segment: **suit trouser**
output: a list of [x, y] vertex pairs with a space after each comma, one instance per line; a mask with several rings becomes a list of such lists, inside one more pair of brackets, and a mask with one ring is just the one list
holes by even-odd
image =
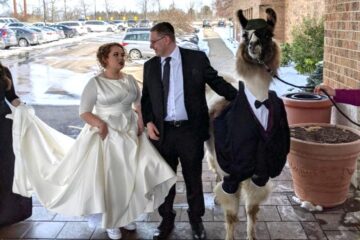
[[[164, 137], [161, 145], [158, 141], [152, 141], [165, 160], [175, 172], [176, 172], [179, 161], [180, 160], [183, 175], [185, 183], [188, 203], [189, 207], [188, 212], [190, 224], [197, 223], [202, 221], [201, 217], [204, 215], [205, 209], [201, 175], [202, 175], [202, 161], [204, 154], [204, 143], [191, 126], [188, 125], [179, 127], [165, 126]], [[159, 208], [159, 213], [165, 221], [173, 221], [175, 217], [175, 213], [173, 209], [173, 205], [176, 192], [175, 184], [169, 192], [163, 204]]]

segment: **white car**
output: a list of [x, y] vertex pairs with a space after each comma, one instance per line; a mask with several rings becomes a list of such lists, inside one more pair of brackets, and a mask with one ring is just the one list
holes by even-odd
[[128, 28], [128, 25], [126, 21], [122, 20], [112, 20], [114, 21], [110, 22], [116, 26], [118, 30], [123, 30], [123, 31]]
[[[151, 57], [155, 56], [155, 54], [154, 50], [150, 48], [150, 31], [135, 31], [133, 32], [129, 31], [131, 32], [126, 32], [121, 44], [124, 46], [128, 53], [130, 58], [133, 59], [137, 59]], [[182, 41], [176, 38], [176, 42], [179, 47], [181, 47], [194, 50], [199, 50], [199, 47], [195, 44], [188, 41]]]
[[116, 31], [116, 26], [107, 22], [103, 21], [95, 20], [88, 20], [90, 21], [85, 21], [85, 26], [87, 27], [88, 31], [93, 32], [112, 32]]
[[20, 21], [15, 18], [9, 17], [0, 17], [0, 27], [2, 27], [8, 23], [17, 22], [18, 22]]
[[59, 22], [58, 24], [64, 25], [76, 30], [79, 35], [82, 35], [88, 33], [88, 32], [87, 28], [83, 22], [79, 21], [67, 21], [63, 22]]

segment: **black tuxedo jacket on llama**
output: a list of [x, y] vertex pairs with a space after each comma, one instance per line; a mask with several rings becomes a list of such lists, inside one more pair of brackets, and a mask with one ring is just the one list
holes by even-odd
[[224, 178], [224, 184], [228, 183], [235, 183], [236, 189], [239, 182], [251, 177], [254, 183], [260, 186], [265, 185], [269, 178], [278, 176], [281, 172], [285, 164], [290, 145], [290, 134], [284, 104], [274, 91], [269, 91], [269, 115], [268, 128], [265, 130], [254, 114], [245, 95], [243, 82], [239, 82], [239, 91], [237, 97], [221, 115], [216, 118], [214, 122], [215, 134], [215, 146], [218, 162], [221, 168], [231, 176]]
[[[182, 64], [184, 85], [184, 98], [185, 106], [190, 123], [194, 130], [200, 137], [204, 141], [209, 138], [209, 121], [208, 108], [205, 95], [205, 87], [207, 83], [217, 94], [225, 97], [229, 101], [233, 100], [237, 94], [237, 90], [230, 84], [225, 81], [211, 66], [208, 58], [203, 52], [180, 48]], [[151, 121], [156, 125], [160, 133], [160, 141], [161, 143], [164, 130], [164, 102], [161, 68], [161, 58], [156, 56], [147, 61], [144, 65], [143, 86], [141, 103], [143, 119], [145, 125]]]

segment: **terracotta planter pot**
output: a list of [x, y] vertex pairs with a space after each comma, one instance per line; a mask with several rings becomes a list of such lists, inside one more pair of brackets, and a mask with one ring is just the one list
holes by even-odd
[[330, 123], [331, 113], [331, 108], [332, 104], [330, 100], [326, 96], [318, 95], [310, 93], [293, 93], [291, 94], [287, 94], [282, 97], [285, 107], [287, 114], [289, 125], [300, 123]]
[[[299, 198], [324, 207], [333, 207], [343, 203], [346, 199], [350, 184], [350, 179], [356, 168], [356, 160], [360, 153], [360, 139], [349, 143], [338, 143], [332, 144], [316, 143], [308, 141], [304, 141], [291, 137], [291, 143], [290, 152], [288, 156], [288, 160], [293, 180], [295, 193]], [[360, 136], [360, 131], [344, 126], [336, 125], [336, 127], [348, 130]], [[314, 124], [295, 124], [290, 127], [302, 127]], [[320, 123], [315, 126], [335, 126], [330, 124], [322, 124]]]

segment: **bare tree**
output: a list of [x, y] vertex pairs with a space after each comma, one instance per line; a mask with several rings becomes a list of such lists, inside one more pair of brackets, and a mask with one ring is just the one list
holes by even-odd
[[225, 18], [233, 15], [235, 10], [233, 9], [234, 7], [234, 0], [216, 0], [215, 3], [214, 3], [217, 14], [217, 16]]
[[67, 20], [67, 2], [68, 1], [64, 0], [64, 20]]
[[69, 20], [70, 19], [77, 19], [81, 17], [82, 15], [82, 10], [83, 12], [82, 8], [78, 7], [76, 7], [72, 9], [67, 12]]
[[96, 21], [97, 15], [96, 4], [96, 0], [94, 0], [94, 17]]
[[109, 14], [110, 10], [109, 7], [108, 0], [104, 0], [106, 13], [107, 20], [109, 20]]
[[175, 4], [175, 0], [172, 0], [172, 3], [171, 3], [169, 8], [171, 9], [175, 9], [176, 8]]
[[212, 16], [212, 11], [210, 7], [206, 5], [205, 5], [201, 8], [200, 13], [202, 17], [203, 18], [211, 18]]
[[144, 18], [145, 19], [147, 19], [147, 15], [148, 7], [150, 0], [137, 0], [138, 5], [141, 7]]
[[50, 0], [50, 10], [51, 22], [54, 22], [57, 17], [56, 14], [57, 16], [57, 10], [55, 4], [56, 4], [56, 0]]
[[47, 19], [46, 10], [47, 12], [46, 5], [46, 1], [45, 0], [41, 0], [43, 1], [43, 21], [45, 24]]
[[158, 13], [160, 13], [161, 9], [161, 7], [160, 0], [154, 0], [154, 1], [158, 8]]
[[23, 9], [24, 7], [23, 16], [26, 17], [27, 15], [27, 1], [25, 0], [23, 0]]
[[87, 4], [86, 4], [85, 0], [81, 0], [80, 4], [80, 8], [83, 10], [84, 18], [87, 19], [87, 13], [89, 9], [89, 5]]
[[193, 21], [195, 18], [195, 4], [194, 0], [190, 0], [189, 3], [188, 14]]
[[173, 9], [169, 8], [171, 9], [163, 10], [161, 11], [158, 17], [158, 21], [160, 22], [167, 21], [165, 22], [170, 22], [174, 27], [175, 28], [177, 33], [191, 32], [193, 31], [193, 27], [191, 25], [192, 21], [188, 14], [187, 14], [183, 11], [179, 9]]
[[17, 5], [16, 0], [13, 0], [14, 14], [15, 18], [17, 15]]

